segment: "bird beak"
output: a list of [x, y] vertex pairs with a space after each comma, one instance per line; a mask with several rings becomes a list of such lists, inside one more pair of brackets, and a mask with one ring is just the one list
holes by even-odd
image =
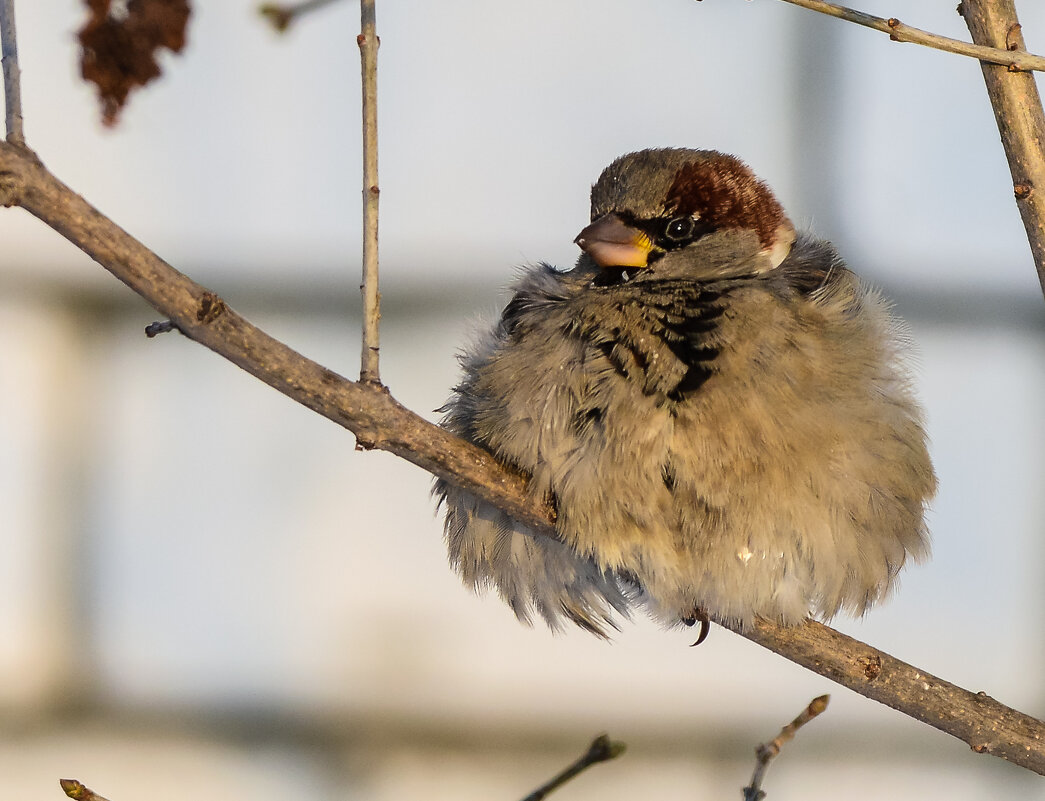
[[598, 219], [582, 230], [574, 241], [582, 250], [589, 254], [599, 267], [648, 267], [647, 258], [654, 245], [648, 236], [639, 229], [626, 225], [616, 214], [610, 213]]

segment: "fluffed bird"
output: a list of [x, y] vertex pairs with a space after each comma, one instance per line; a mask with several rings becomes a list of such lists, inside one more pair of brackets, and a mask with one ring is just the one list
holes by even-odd
[[583, 251], [572, 271], [541, 264], [524, 272], [497, 324], [460, 356], [464, 375], [445, 408], [444, 427], [492, 452], [500, 461], [530, 476], [529, 492], [554, 506], [557, 539], [538, 535], [500, 510], [441, 480], [434, 493], [446, 505], [445, 532], [451, 562], [468, 585], [494, 588], [523, 622], [539, 616], [555, 629], [568, 620], [602, 637], [636, 606], [666, 625], [702, 623], [702, 640], [709, 620], [744, 628], [759, 616], [791, 626], [811, 615], [827, 620], [841, 610], [858, 616], [889, 593], [905, 560], [926, 558], [930, 547], [924, 514], [937, 484], [907, 363], [910, 338], [881, 295], [849, 270], [830, 243], [797, 232], [770, 189], [734, 156], [708, 150], [654, 149], [623, 155], [608, 166], [591, 189], [591, 222], [575, 240]]

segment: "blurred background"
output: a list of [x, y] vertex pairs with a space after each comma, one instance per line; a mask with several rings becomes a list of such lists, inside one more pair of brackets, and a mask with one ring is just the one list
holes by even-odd
[[[519, 626], [497, 598], [475, 598], [448, 569], [425, 472], [384, 453], [355, 452], [352, 437], [175, 333], [148, 341], [142, 329], [158, 315], [85, 256], [21, 210], [2, 210], [0, 231], [0, 797], [57, 799], [59, 777], [76, 777], [114, 801], [182, 799], [519, 799], [575, 757], [602, 730], [630, 744], [624, 758], [591, 770], [555, 796], [568, 799], [736, 799], [754, 769], [753, 750], [822, 692], [832, 704], [774, 763], [765, 786], [773, 799], [1042, 797], [1042, 780], [860, 697], [718, 628], [695, 650], [689, 632], [665, 632], [640, 619], [609, 643]], [[741, 156], [774, 187], [796, 223], [836, 242], [854, 269], [883, 287], [912, 325], [941, 491], [933, 509], [934, 560], [907, 570], [897, 597], [862, 621], [838, 620], [837, 627], [923, 669], [1037, 716], [1045, 715], [1045, 493], [1045, 311], [977, 62], [907, 44], [772, 0], [528, 0], [379, 3], [383, 310], [382, 377], [400, 401], [432, 420], [456, 378], [455, 350], [476, 326], [495, 317], [517, 265], [543, 260], [568, 267], [577, 255], [571, 240], [588, 219], [588, 188], [608, 161], [629, 150], [666, 145], [718, 148]], [[360, 162], [358, 4], [347, 0], [304, 18], [281, 38], [256, 16], [254, 1], [196, 2], [184, 56], [164, 58], [165, 78], [134, 95], [117, 129], [103, 130], [92, 89], [79, 81], [75, 35], [86, 14], [75, 0], [17, 0], [27, 140], [53, 172], [138, 238], [278, 338], [346, 376], [358, 373]], [[861, 9], [959, 38], [969, 38], [952, 2], [860, 0]], [[1029, 50], [1045, 51], [1045, 5], [1027, 2], [1020, 8]]]

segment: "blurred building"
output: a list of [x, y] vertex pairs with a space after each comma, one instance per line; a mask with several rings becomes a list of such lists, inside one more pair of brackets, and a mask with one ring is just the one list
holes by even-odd
[[[866, 700], [718, 628], [694, 651], [685, 632], [663, 632], [644, 620], [625, 627], [614, 643], [520, 627], [497, 599], [472, 597], [447, 567], [426, 473], [386, 454], [355, 452], [352, 437], [175, 333], [148, 341], [142, 330], [157, 314], [80, 253], [20, 210], [1, 210], [0, 228], [0, 795], [55, 798], [57, 778], [74, 776], [111, 799], [501, 799], [520, 798], [572, 759], [601, 730], [629, 743], [629, 753], [560, 791], [564, 799], [694, 799], [736, 797], [754, 769], [753, 750], [817, 695], [830, 691], [833, 703], [774, 763], [766, 787], [773, 798], [825, 799], [858, 793], [895, 799], [1031, 797], [1041, 780]], [[1045, 537], [1045, 425], [1045, 312], [977, 62], [909, 45], [780, 3], [547, 0], [491, 4], [473, 1], [381, 5], [382, 376], [397, 398], [431, 420], [456, 378], [455, 350], [478, 321], [495, 316], [515, 265], [541, 260], [570, 265], [574, 236], [587, 220], [587, 187], [619, 153], [655, 145], [712, 147], [740, 154], [774, 187], [797, 223], [835, 241], [856, 270], [881, 284], [912, 324], [941, 490], [933, 511], [934, 560], [908, 569], [898, 596], [862, 621], [838, 621], [839, 628], [924, 669], [1032, 714], [1045, 715]], [[278, 39], [255, 16], [252, 2], [197, 3], [186, 54], [164, 60], [165, 78], [134, 97], [118, 129], [101, 131], [91, 90], [78, 81], [73, 34], [84, 13], [74, 0], [17, 1], [27, 138], [53, 172], [150, 247], [277, 337], [348, 377], [358, 371], [359, 132], [356, 4], [329, 7]], [[904, 21], [960, 38], [967, 36], [952, 8], [916, 2]], [[1045, 51], [1045, 7], [1024, 4], [1024, 31], [1032, 51]], [[862, 10], [889, 15], [891, 4], [866, 0]]]

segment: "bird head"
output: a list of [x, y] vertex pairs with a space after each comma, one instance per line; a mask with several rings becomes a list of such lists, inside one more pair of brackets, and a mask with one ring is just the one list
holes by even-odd
[[787, 256], [795, 239], [795, 229], [771, 191], [740, 159], [716, 151], [679, 149], [650, 149], [622, 156], [608, 166], [591, 189], [591, 222], [574, 240], [596, 265], [605, 269], [628, 270], [628, 275], [648, 272], [665, 277], [713, 278], [767, 272], [777, 267]]

